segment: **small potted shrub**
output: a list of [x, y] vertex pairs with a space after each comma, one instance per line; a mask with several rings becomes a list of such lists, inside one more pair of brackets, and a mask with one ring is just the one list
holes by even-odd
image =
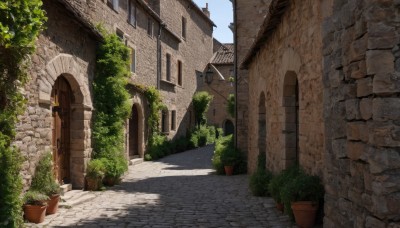
[[105, 167], [101, 159], [95, 159], [90, 161], [89, 162], [86, 171], [86, 190], [92, 191], [96, 191], [100, 189], [102, 181], [105, 171]]
[[53, 214], [57, 212], [59, 200], [60, 200], [60, 187], [55, 178], [53, 172], [53, 168], [52, 155], [50, 152], [46, 152], [40, 159], [35, 171], [35, 174], [32, 179], [32, 183], [30, 189], [34, 191], [40, 192], [50, 197], [49, 201], [47, 202], [48, 206], [47, 207], [46, 214]]
[[272, 175], [270, 172], [263, 169], [258, 169], [255, 173], [251, 175], [249, 183], [249, 186], [251, 191], [254, 196], [269, 196], [270, 194], [268, 190], [268, 185], [272, 177]]
[[289, 168], [285, 170], [284, 170], [276, 175], [274, 175], [268, 185], [268, 191], [271, 195], [271, 197], [275, 200], [276, 204], [276, 208], [280, 211], [283, 212], [284, 208], [283, 201], [282, 202], [281, 192], [285, 184], [286, 183], [287, 183], [294, 178], [299, 174], [299, 170], [298, 166], [293, 166]]
[[222, 151], [221, 156], [221, 161], [224, 166], [225, 173], [227, 176], [231, 176], [233, 174], [233, 170], [236, 162], [237, 162], [237, 153], [235, 149], [231, 147], [228, 146]]
[[297, 226], [308, 228], [313, 226], [315, 222], [316, 215], [318, 208], [319, 202], [322, 198], [324, 194], [324, 190], [319, 177], [315, 176], [308, 175], [301, 171], [297, 176], [287, 183], [286, 183], [281, 192], [281, 196], [286, 208], [286, 205], [290, 204], [290, 208], [292, 209], [295, 219]]
[[50, 198], [44, 194], [37, 191], [33, 191], [31, 190], [27, 192], [26, 192], [24, 196], [24, 217], [30, 222], [36, 223], [40, 223], [44, 221], [45, 215], [46, 214], [47, 202]]
[[120, 183], [121, 179], [121, 177], [127, 169], [127, 164], [123, 157], [115, 157], [117, 158], [107, 159], [105, 158], [101, 159], [104, 165], [105, 169], [104, 177], [103, 182], [106, 186], [113, 186], [116, 184]]

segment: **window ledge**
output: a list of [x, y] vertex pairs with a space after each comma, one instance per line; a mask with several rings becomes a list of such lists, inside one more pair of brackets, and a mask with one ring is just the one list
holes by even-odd
[[163, 83], [167, 84], [171, 86], [175, 87], [178, 86], [174, 83], [173, 82], [162, 79], [160, 81]]

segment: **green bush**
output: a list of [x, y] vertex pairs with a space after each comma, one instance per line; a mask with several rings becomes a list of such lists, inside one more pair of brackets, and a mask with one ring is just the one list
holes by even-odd
[[24, 204], [29, 205], [40, 205], [38, 206], [46, 205], [47, 202], [46, 201], [50, 199], [48, 196], [38, 191], [34, 191], [30, 190], [24, 194], [24, 199], [23, 197]]
[[167, 155], [169, 150], [170, 150], [168, 143], [167, 137], [163, 135], [155, 134], [149, 142], [146, 155], [147, 154], [148, 154], [147, 159], [145, 158], [147, 160], [156, 160], [163, 157]]
[[270, 196], [270, 194], [268, 190], [268, 184], [270, 183], [272, 176], [272, 174], [264, 169], [258, 169], [255, 173], [251, 175], [249, 185], [251, 191], [254, 196]]
[[281, 192], [281, 191], [285, 184], [298, 175], [300, 171], [298, 166], [293, 166], [283, 171], [278, 174], [273, 176], [268, 186], [268, 190], [270, 193], [272, 197], [278, 203], [282, 203]]
[[212, 159], [212, 163], [214, 168], [218, 174], [224, 174], [224, 165], [228, 163], [234, 165], [234, 174], [246, 173], [247, 169], [247, 164], [245, 155], [239, 150], [234, 148], [234, 143], [232, 134], [227, 136], [220, 136], [216, 142], [215, 147], [215, 151]]
[[205, 146], [211, 144], [215, 143], [216, 135], [214, 126], [210, 126], [202, 125], [201, 126], [195, 129], [191, 132], [190, 137], [190, 148], [196, 148]]
[[205, 91], [201, 91], [195, 93], [192, 100], [194, 109], [195, 117], [196, 122], [198, 127], [200, 127], [200, 125], [204, 125], [206, 122], [206, 114], [210, 104], [213, 98], [214, 97], [207, 92]]
[[122, 158], [117, 156], [118, 157], [112, 158], [102, 158], [101, 161], [104, 165], [105, 170], [104, 177], [107, 178], [111, 178], [117, 180], [119, 180], [122, 175], [127, 171], [128, 167], [128, 165], [126, 159]]
[[40, 192], [50, 196], [54, 194], [58, 194], [60, 191], [60, 187], [55, 178], [53, 174], [53, 166], [52, 155], [50, 152], [46, 152], [41, 158], [38, 163], [36, 167], [34, 176], [33, 176], [31, 185], [30, 190]]
[[103, 164], [103, 159], [94, 159], [89, 161], [87, 166], [86, 173], [86, 177], [94, 179], [100, 179], [104, 178], [105, 173], [106, 169], [104, 162]]

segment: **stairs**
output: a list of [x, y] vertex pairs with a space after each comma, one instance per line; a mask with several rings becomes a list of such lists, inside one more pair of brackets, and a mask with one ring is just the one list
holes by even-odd
[[143, 158], [138, 157], [140, 156], [136, 156], [134, 157], [129, 161], [129, 165], [133, 165], [131, 166], [139, 164], [143, 162]]

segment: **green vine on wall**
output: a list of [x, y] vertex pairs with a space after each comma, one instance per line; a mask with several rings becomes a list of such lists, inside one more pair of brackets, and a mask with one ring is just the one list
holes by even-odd
[[129, 102], [130, 95], [127, 88], [128, 79], [130, 75], [129, 70], [129, 50], [120, 40], [115, 34], [104, 34], [104, 41], [99, 47], [97, 55], [96, 74], [93, 85], [94, 97], [94, 103], [95, 111], [93, 129], [93, 144], [94, 148], [93, 157], [99, 159], [104, 159], [107, 164], [106, 177], [115, 178], [119, 178], [127, 169], [127, 163], [124, 154], [124, 130], [125, 120], [129, 117], [131, 109]]
[[12, 144], [15, 136], [15, 126], [19, 115], [24, 112], [26, 101], [21, 90], [28, 80], [27, 69], [29, 62], [29, 55], [33, 54], [35, 50], [35, 43], [39, 34], [44, 28], [44, 24], [47, 19], [44, 10], [42, 10], [42, 0], [14, 0], [12, 1], [0, 1], [0, 168], [0, 203], [0, 227], [20, 227], [23, 221], [21, 212], [22, 204], [20, 197], [22, 190], [22, 181], [20, 175], [20, 167], [22, 160], [20, 153]]
[[192, 99], [195, 114], [196, 124], [197, 122], [197, 127], [200, 128], [200, 125], [204, 125], [207, 121], [206, 114], [208, 110], [210, 104], [213, 99], [213, 96], [211, 95], [206, 91], [200, 91], [195, 93]]

